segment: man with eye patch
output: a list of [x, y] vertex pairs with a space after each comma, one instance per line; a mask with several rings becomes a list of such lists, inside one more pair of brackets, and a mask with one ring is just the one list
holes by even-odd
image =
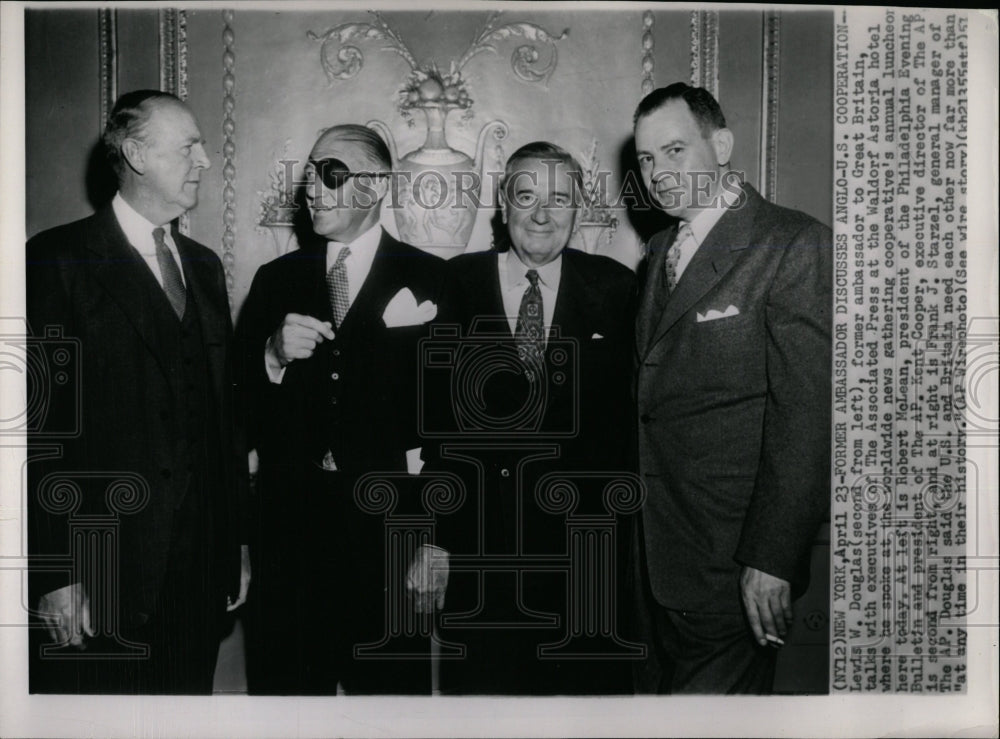
[[[304, 199], [316, 240], [259, 268], [240, 316], [238, 335], [242, 346], [250, 407], [250, 444], [259, 457], [257, 539], [254, 547], [259, 585], [248, 626], [248, 688], [256, 694], [425, 693], [430, 691], [429, 643], [411, 645], [417, 660], [367, 659], [354, 652], [357, 646], [377, 643], [405, 613], [386, 612], [386, 591], [408, 574], [387, 569], [383, 518], [362, 510], [355, 501], [355, 486], [367, 475], [385, 474], [393, 479], [419, 472], [421, 451], [416, 417], [417, 343], [434, 314], [444, 261], [393, 238], [380, 226], [381, 203], [389, 190], [392, 164], [387, 145], [368, 127], [346, 124], [327, 129], [316, 142], [305, 165]], [[424, 552], [418, 549], [412, 566], [419, 568]], [[414, 609], [412, 600], [397, 607]], [[413, 600], [427, 595], [415, 590]]]
[[715, 98], [705, 89], [677, 83], [653, 91], [639, 103], [634, 118], [636, 150], [642, 175], [654, 203], [677, 221], [650, 240], [639, 280], [643, 286], [636, 328], [638, 462], [649, 495], [639, 520], [643, 534], [634, 552], [638, 603], [634, 610], [649, 647], [649, 657], [636, 672], [636, 692], [687, 693], [768, 693], [772, 689], [776, 654], [792, 626], [792, 600], [803, 592], [808, 581], [811, 544], [830, 506], [831, 230], [808, 215], [770, 203], [729, 168], [735, 139]]

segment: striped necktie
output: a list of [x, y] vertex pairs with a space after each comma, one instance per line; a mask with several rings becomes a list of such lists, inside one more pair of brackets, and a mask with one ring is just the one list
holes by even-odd
[[178, 318], [182, 320], [184, 316], [186, 303], [186, 291], [179, 266], [165, 243], [165, 232], [162, 227], [158, 227], [153, 230], [153, 237], [156, 249], [156, 255], [162, 278], [162, 286], [167, 298]]

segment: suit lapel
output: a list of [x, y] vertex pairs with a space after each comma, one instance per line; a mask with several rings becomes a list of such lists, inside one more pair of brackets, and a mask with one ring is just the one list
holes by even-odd
[[585, 278], [572, 255], [567, 248], [563, 253], [562, 267], [553, 320], [553, 325], [560, 328], [560, 338], [573, 337], [582, 342], [590, 338], [585, 336], [586, 326], [591, 325], [590, 317], [599, 312], [600, 308], [596, 300], [601, 293]]
[[229, 308], [219, 304], [218, 292], [221, 286], [215, 284], [214, 270], [199, 256], [184, 236], [174, 232], [172, 236], [180, 254], [187, 286], [196, 304], [204, 344], [209, 363], [213, 384], [217, 397], [222, 397], [225, 374], [224, 357], [228, 318], [222, 311]]
[[163, 344], [159, 336], [156, 315], [158, 308], [153, 302], [162, 292], [162, 288], [139, 253], [129, 244], [109, 204], [95, 214], [93, 229], [87, 241], [87, 247], [99, 257], [95, 262], [94, 274], [105, 290], [119, 306], [158, 363], [165, 377], [171, 378], [161, 351]]
[[382, 321], [382, 315], [391, 298], [403, 287], [403, 271], [396, 260], [403, 258], [397, 252], [395, 239], [383, 232], [369, 272], [345, 317], [340, 329], [342, 335], [345, 339], [358, 330], [367, 335], [369, 331], [381, 329], [385, 327]]
[[[760, 199], [749, 186], [743, 185], [747, 197], [745, 206], [730, 208], [721, 218], [698, 249], [666, 303], [655, 329], [643, 353], [644, 357], [654, 345], [663, 338], [680, 319], [728, 273], [739, 257], [739, 253], [749, 245], [753, 225]], [[655, 287], [655, 275], [651, 273], [648, 279], [647, 296]], [[659, 259], [661, 269], [665, 253]]]
[[469, 296], [469, 317], [481, 319], [478, 325], [479, 332], [494, 335], [501, 335], [513, 341], [513, 335], [506, 317], [500, 283], [497, 252], [491, 250], [483, 253], [476, 263], [476, 269], [467, 271], [464, 276], [464, 294]]
[[675, 224], [653, 237], [648, 246], [645, 268], [645, 283], [636, 321], [636, 347], [641, 357], [646, 355], [651, 338], [659, 322], [662, 306], [657, 297], [657, 290], [661, 289], [660, 278], [663, 272], [666, 252], [675, 237], [678, 226]]

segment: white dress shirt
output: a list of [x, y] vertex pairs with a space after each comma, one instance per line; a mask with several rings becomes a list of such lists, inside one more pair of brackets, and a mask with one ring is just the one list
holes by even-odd
[[326, 272], [333, 266], [340, 251], [346, 247], [350, 248], [350, 254], [344, 261], [348, 282], [348, 308], [352, 305], [369, 273], [382, 236], [382, 227], [377, 223], [351, 242], [346, 244], [335, 241], [328, 241], [326, 256]]
[[[345, 248], [350, 248], [350, 254], [344, 261], [348, 282], [348, 310], [355, 300], [371, 269], [375, 255], [382, 237], [382, 228], [378, 223], [348, 244], [328, 240], [326, 254], [326, 271], [328, 272], [335, 262], [338, 254]], [[276, 385], [281, 383], [285, 372], [271, 346], [270, 337], [265, 347], [265, 366], [269, 380]]]
[[546, 342], [552, 323], [561, 275], [562, 254], [542, 267], [532, 268], [524, 265], [512, 248], [498, 254], [498, 270], [502, 299], [511, 334], [515, 334], [519, 311], [524, 294], [530, 283], [526, 276], [528, 269], [536, 269], [539, 276], [538, 283], [543, 303], [543, 316]]
[[116, 193], [112, 201], [112, 208], [118, 222], [131, 246], [138, 252], [145, 262], [162, 288], [164, 284], [156, 252], [156, 247], [153, 237], [154, 228], [160, 227], [164, 229], [164, 242], [179, 268], [182, 280], [186, 284], [178, 250], [172, 238], [169, 223], [158, 226], [150, 222], [136, 211], [120, 194]]
[[719, 204], [713, 207], [703, 209], [688, 223], [689, 229], [688, 236], [678, 246], [680, 254], [676, 269], [676, 278], [678, 282], [700, 246], [705, 240], [729, 207], [739, 199], [738, 193], [733, 193], [725, 188], [721, 188], [718, 200]]

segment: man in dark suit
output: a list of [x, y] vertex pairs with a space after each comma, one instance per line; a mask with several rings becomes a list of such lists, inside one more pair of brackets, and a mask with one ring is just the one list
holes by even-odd
[[120, 185], [114, 200], [89, 218], [44, 232], [29, 240], [26, 257], [27, 317], [40, 341], [77, 341], [78, 355], [60, 363], [78, 384], [69, 395], [41, 379], [30, 392], [50, 398], [44, 425], [29, 435], [29, 543], [33, 600], [47, 629], [32, 633], [31, 691], [106, 693], [210, 693], [224, 607], [238, 607], [246, 597], [249, 573], [242, 520], [246, 457], [238, 435], [232, 388], [232, 330], [221, 262], [213, 252], [174, 230], [170, 223], [196, 205], [201, 172], [209, 167], [201, 133], [191, 112], [177, 97], [156, 91], [137, 91], [120, 96], [110, 116], [103, 140]]
[[[499, 201], [507, 233], [499, 237], [497, 249], [457, 257], [449, 261], [434, 340], [428, 342], [424, 368], [428, 429], [437, 441], [428, 469], [450, 471], [463, 481], [465, 500], [453, 513], [438, 516], [438, 571], [448, 571], [442, 634], [446, 641], [466, 647], [464, 658], [442, 659], [441, 687], [449, 693], [627, 693], [629, 670], [614, 632], [617, 552], [614, 541], [602, 540], [600, 573], [565, 568], [578, 539], [571, 537], [569, 518], [589, 517], [617, 535], [614, 513], [601, 494], [625, 468], [631, 423], [629, 389], [634, 275], [612, 259], [566, 248], [579, 223], [583, 195], [580, 165], [564, 149], [546, 142], [533, 142], [517, 150], [507, 162]], [[612, 631], [606, 640], [594, 639], [583, 649], [578, 614]], [[433, 358], [451, 349], [452, 367], [439, 367]], [[599, 590], [596, 604], [577, 596]], [[554, 648], [567, 636], [566, 649]]]
[[636, 331], [639, 467], [649, 495], [641, 519], [643, 546], [636, 548], [643, 602], [639, 610], [651, 642], [651, 657], [637, 673], [637, 689], [643, 692], [765, 693], [771, 690], [776, 648], [782, 644], [792, 618], [791, 601], [805, 588], [810, 544], [829, 507], [830, 407], [831, 230], [807, 215], [773, 205], [729, 171], [733, 137], [715, 100], [706, 90], [678, 83], [649, 93], [635, 113], [635, 141], [641, 171], [655, 203], [680, 221], [650, 240]]
[[252, 442], [259, 455], [258, 573], [253, 601], [248, 672], [251, 693], [316, 694], [353, 693], [417, 693], [430, 691], [429, 641], [413, 646], [417, 659], [367, 659], [357, 648], [378, 643], [397, 619], [412, 618], [412, 602], [399, 605], [408, 612], [387, 612], [386, 594], [405, 573], [395, 573], [386, 562], [384, 521], [355, 503], [355, 485], [367, 474], [384, 474], [394, 486], [399, 476], [419, 471], [420, 444], [416, 420], [417, 342], [435, 311], [444, 261], [387, 235], [379, 225], [380, 207], [390, 185], [391, 159], [386, 145], [371, 128], [340, 124], [323, 133], [313, 147], [306, 165], [306, 201], [318, 241], [262, 266], [256, 274], [239, 322], [249, 388], [255, 404]]

